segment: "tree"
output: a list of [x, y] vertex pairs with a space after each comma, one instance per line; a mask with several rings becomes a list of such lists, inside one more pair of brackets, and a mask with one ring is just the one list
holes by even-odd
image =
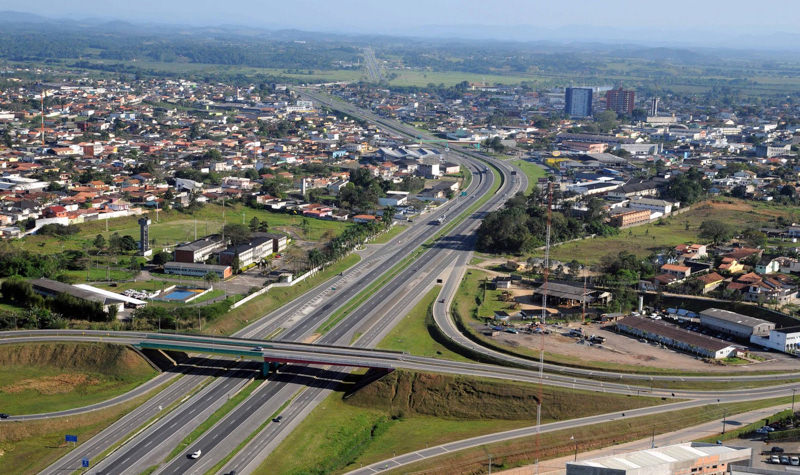
[[237, 245], [245, 243], [249, 241], [251, 236], [251, 231], [247, 226], [236, 223], [228, 223], [223, 228], [223, 233], [226, 238], [230, 239], [232, 245]]
[[152, 261], [153, 265], [162, 266], [168, 262], [171, 262], [172, 256], [169, 252], [161, 251], [153, 256]]
[[254, 217], [250, 220], [249, 224], [249, 228], [251, 232], [255, 232], [259, 230], [261, 222], [260, 221], [258, 217]]
[[699, 236], [704, 239], [710, 240], [714, 244], [720, 244], [730, 239], [733, 235], [733, 230], [731, 226], [726, 223], [716, 220], [708, 220], [702, 222], [699, 229], [700, 231]]
[[766, 234], [754, 228], [746, 228], [741, 234], [741, 239], [745, 241], [748, 246], [755, 247], [761, 247], [766, 246], [767, 238]]
[[106, 247], [106, 241], [102, 234], [97, 234], [93, 242], [93, 246], [99, 251]]
[[207, 285], [210, 287], [216, 282], [220, 280], [218, 275], [214, 272], [207, 272], [204, 276], [203, 278]]
[[120, 246], [122, 250], [127, 251], [131, 251], [135, 250], [139, 247], [136, 241], [131, 235], [126, 235], [121, 238], [120, 242]]

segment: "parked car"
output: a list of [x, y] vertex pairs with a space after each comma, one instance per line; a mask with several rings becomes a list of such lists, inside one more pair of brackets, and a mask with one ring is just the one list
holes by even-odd
[[781, 455], [780, 458], [780, 463], [785, 465], [789, 465], [790, 463], [789, 457], [785, 455]]
[[[783, 453], [784, 451], [785, 450], [781, 447], [777, 446], [773, 446], [771, 449], [771, 452], [774, 453]], [[768, 426], [765, 426], [761, 428], [763, 429], [767, 427]]]
[[795, 456], [791, 456], [790, 459], [790, 461], [791, 465], [796, 466], [800, 466], [800, 457]]
[[772, 455], [770, 458], [770, 463], [776, 464], [780, 464], [780, 461], [779, 456], [775, 455]]

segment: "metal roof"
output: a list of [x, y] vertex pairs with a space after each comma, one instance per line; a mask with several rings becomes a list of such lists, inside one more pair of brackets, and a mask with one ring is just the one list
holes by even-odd
[[680, 462], [690, 462], [703, 457], [732, 455], [743, 448], [727, 447], [723, 445], [718, 445], [691, 443], [684, 443], [632, 452], [624, 454], [617, 454], [584, 461], [567, 463], [570, 465], [585, 466], [623, 470], [645, 469], [649, 467], [655, 468], [662, 465]]

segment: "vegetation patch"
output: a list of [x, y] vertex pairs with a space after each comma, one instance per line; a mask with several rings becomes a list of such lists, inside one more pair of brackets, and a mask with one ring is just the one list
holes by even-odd
[[[259, 469], [265, 472], [288, 474], [315, 474], [340, 472], [404, 452], [472, 436], [531, 425], [535, 422], [539, 387], [532, 384], [500, 382], [486, 379], [396, 371], [382, 379], [370, 384], [344, 399], [358, 377], [354, 375], [318, 406], [266, 460]], [[656, 404], [661, 400], [543, 387], [543, 420], [549, 421]]]
[[68, 343], [49, 343], [45, 344], [16, 344], [0, 345], [0, 410], [14, 415], [49, 412], [84, 406], [106, 400], [131, 390], [154, 376], [156, 372], [140, 355], [125, 346], [108, 344]]

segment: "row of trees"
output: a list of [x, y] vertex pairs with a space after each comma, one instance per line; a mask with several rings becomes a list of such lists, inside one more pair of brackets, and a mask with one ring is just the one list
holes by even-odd
[[343, 257], [358, 245], [363, 243], [370, 237], [388, 229], [391, 225], [394, 213], [394, 209], [388, 207], [384, 212], [383, 218], [378, 221], [367, 223], [361, 223], [348, 227], [338, 236], [334, 238], [321, 249], [312, 249], [308, 254], [308, 261], [312, 267], [317, 267], [339, 259]]

